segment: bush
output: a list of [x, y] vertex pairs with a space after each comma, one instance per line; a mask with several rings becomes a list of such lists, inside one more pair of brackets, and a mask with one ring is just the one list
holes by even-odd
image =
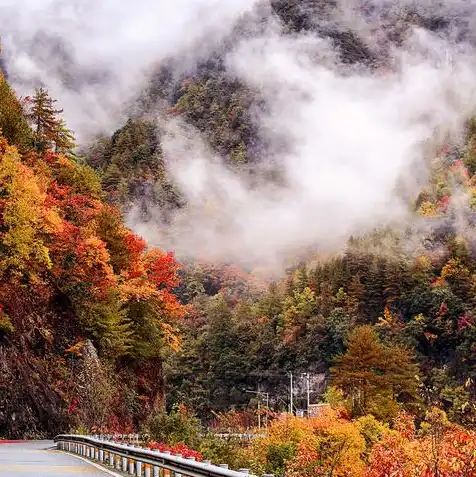
[[252, 464], [243, 451], [243, 446], [246, 445], [233, 438], [221, 439], [211, 433], [204, 436], [201, 440], [199, 449], [205, 460], [209, 460], [215, 464], [228, 464], [230, 469], [248, 468], [252, 467]]
[[285, 470], [287, 462], [292, 460], [296, 457], [297, 449], [297, 444], [289, 442], [278, 444], [270, 444], [267, 449], [266, 457], [267, 461], [266, 467], [266, 471], [271, 472], [276, 475], [284, 475]]
[[193, 448], [198, 448], [200, 443], [200, 421], [188, 412], [184, 406], [177, 406], [169, 415], [165, 412], [161, 412], [152, 416], [145, 425], [145, 432], [149, 435], [151, 439], [160, 443], [171, 445], [182, 443]]

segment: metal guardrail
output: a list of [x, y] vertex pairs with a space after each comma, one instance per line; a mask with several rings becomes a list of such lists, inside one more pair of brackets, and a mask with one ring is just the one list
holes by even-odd
[[[57, 449], [74, 453], [102, 464], [137, 477], [256, 477], [249, 474], [249, 469], [242, 469], [235, 471], [228, 469], [226, 465], [215, 465], [208, 461], [198, 462], [193, 457], [185, 458], [179, 455], [173, 455], [169, 452], [162, 452], [149, 450], [132, 445], [120, 444], [101, 438], [77, 435], [57, 435], [54, 440], [57, 444]], [[261, 477], [273, 477], [267, 474]]]

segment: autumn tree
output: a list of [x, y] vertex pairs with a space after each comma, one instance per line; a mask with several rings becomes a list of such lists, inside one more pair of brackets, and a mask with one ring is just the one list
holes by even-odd
[[365, 467], [362, 458], [365, 448], [365, 440], [357, 424], [343, 417], [339, 411], [330, 410], [317, 417], [306, 419], [301, 419], [288, 416], [273, 422], [266, 436], [261, 439], [256, 439], [247, 451], [252, 457], [254, 471], [259, 473], [268, 472], [278, 476], [301, 477], [313, 477], [317, 476], [336, 477], [359, 477]]
[[398, 411], [398, 402], [411, 402], [416, 398], [418, 367], [413, 363], [411, 354], [404, 348], [399, 346], [385, 345], [381, 342], [375, 330], [370, 325], [364, 325], [356, 328], [350, 333], [345, 354], [337, 357], [335, 361], [335, 366], [331, 369], [334, 385], [341, 387], [349, 398], [352, 411], [356, 416], [371, 413], [376, 416], [388, 419]]
[[20, 277], [28, 277], [34, 280], [38, 280], [41, 271], [52, 267], [51, 255], [48, 246], [48, 238], [59, 231], [61, 225], [61, 221], [57, 213], [46, 206], [46, 193], [33, 171], [22, 163], [16, 149], [6, 146], [4, 142], [0, 147], [0, 277], [4, 279], [12, 279]]
[[27, 120], [24, 115], [23, 107], [20, 101], [15, 95], [11, 87], [5, 79], [0, 71], [0, 135], [6, 138], [10, 145], [17, 146], [19, 149], [24, 150], [31, 145], [32, 137], [32, 133]]

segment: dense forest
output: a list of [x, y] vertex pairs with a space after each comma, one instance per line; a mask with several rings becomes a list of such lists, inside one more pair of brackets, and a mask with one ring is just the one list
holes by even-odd
[[[462, 144], [447, 143], [429, 158], [430, 177], [412, 205], [413, 221], [402, 227], [384, 227], [349, 237], [342, 251], [322, 257], [315, 252], [295, 260], [278, 278], [231, 262], [211, 262], [200, 257], [176, 257], [173, 251], [155, 248], [132, 230], [131, 210], [146, 224], [159, 220], [164, 229], [177, 211], [187, 207], [187, 201], [169, 173], [162, 146], [163, 126], [152, 113], [159, 102], [167, 118], [179, 118], [196, 129], [231, 171], [255, 179], [280, 182], [279, 169], [262, 167], [274, 146], [263, 138], [254, 115], [255, 108], [266, 108], [265, 100], [246, 84], [228, 77], [223, 64], [225, 51], [247, 26], [245, 17], [224, 43], [224, 51], [213, 52], [190, 71], [178, 71], [173, 61], [158, 66], [137, 100], [136, 112], [116, 131], [80, 148], [47, 89], [40, 87], [26, 97], [18, 97], [3, 73], [0, 78], [0, 438], [37, 438], [64, 432], [141, 432], [159, 446], [180, 446], [181, 452], [279, 476], [470, 476], [476, 473], [476, 263], [474, 235], [474, 209], [476, 202], [476, 122], [467, 121]], [[388, 38], [377, 55], [350, 32], [326, 28], [312, 20], [328, 10], [322, 2], [310, 2], [315, 10], [299, 8], [298, 1], [271, 2], [286, 34], [310, 30], [331, 39], [345, 65], [363, 64], [372, 71], [386, 67], [390, 42], [397, 43], [412, 24], [436, 31], [444, 27], [442, 20], [409, 11], [398, 23], [387, 22]], [[260, 423], [266, 422], [265, 436], [247, 444], [217, 439], [206, 430], [239, 431], [257, 427], [256, 402], [261, 404]], [[290, 375], [295, 379], [294, 410], [306, 408], [306, 384], [311, 402], [327, 405], [318, 417], [301, 418], [288, 415]]]

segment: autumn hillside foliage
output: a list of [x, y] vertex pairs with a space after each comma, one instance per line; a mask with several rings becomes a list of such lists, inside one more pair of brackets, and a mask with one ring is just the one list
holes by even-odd
[[418, 430], [413, 416], [404, 412], [397, 415], [390, 425], [383, 424], [370, 415], [351, 421], [343, 408], [329, 409], [321, 415], [310, 419], [300, 419], [287, 416], [275, 421], [266, 437], [255, 441], [244, 453], [248, 458], [250, 464], [258, 474], [266, 472], [279, 476], [298, 477], [332, 476], [337, 477], [459, 477], [476, 475], [476, 433], [449, 423], [444, 412], [436, 408], [429, 410]]
[[180, 303], [172, 290], [179, 285], [179, 266], [172, 253], [148, 249], [144, 241], [126, 228], [118, 211], [106, 203], [97, 175], [90, 167], [80, 164], [69, 151], [70, 132], [65, 143], [64, 123], [56, 118], [60, 111], [46, 111], [51, 102], [45, 90], [38, 90], [31, 103], [42, 102], [43, 110], [37, 108], [38, 121], [31, 121], [28, 106], [16, 99], [4, 78], [0, 79], [0, 315], [0, 435], [7, 437], [50, 434], [79, 426], [121, 430], [133, 426], [164, 404], [162, 353], [165, 348], [178, 349], [177, 324], [184, 316], [188, 308]]

